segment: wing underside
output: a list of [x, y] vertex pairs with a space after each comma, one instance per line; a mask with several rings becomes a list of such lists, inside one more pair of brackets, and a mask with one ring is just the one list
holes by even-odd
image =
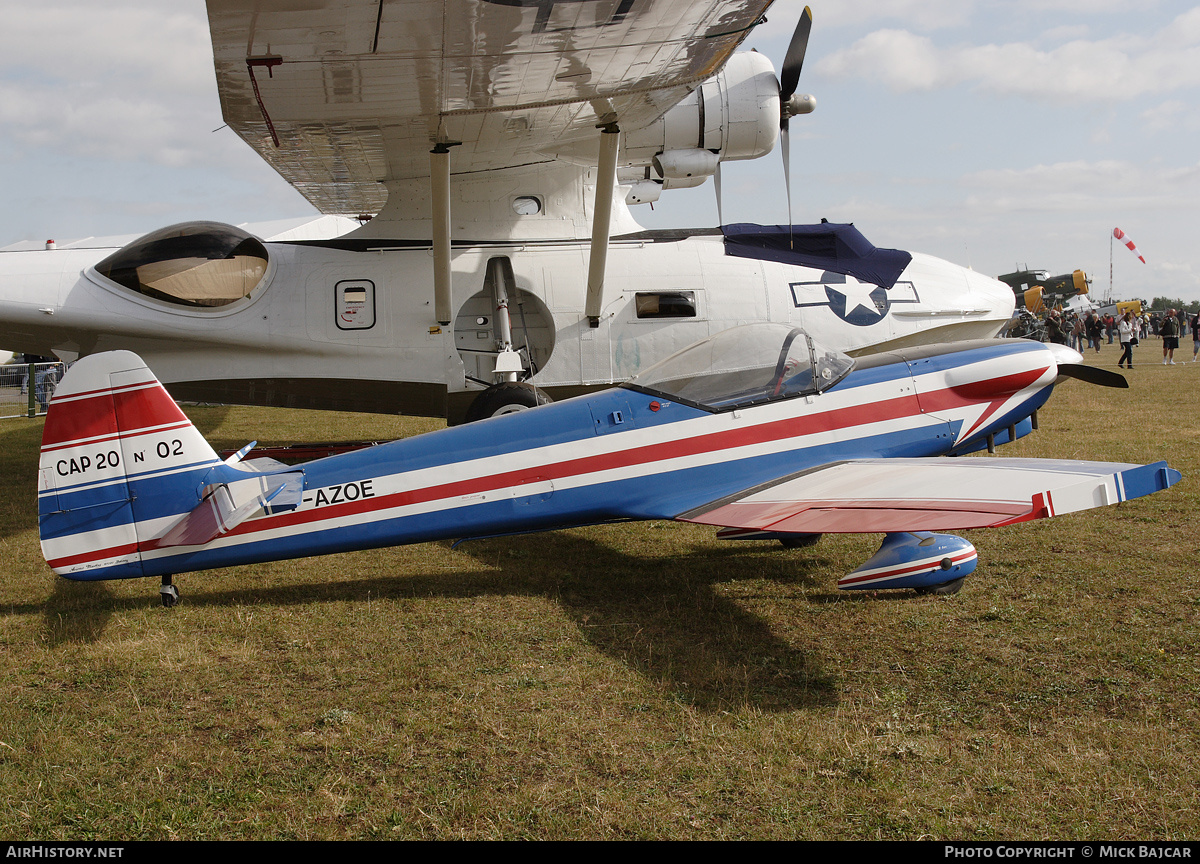
[[1167, 488], [1179, 480], [1181, 475], [1161, 462], [1147, 465], [1051, 460], [964, 457], [916, 459], [870, 459], [833, 463], [737, 493], [675, 517], [682, 521], [767, 532], [844, 533], [956, 530], [999, 526], [1113, 504]]
[[772, 0], [340, 0], [336, 3], [297, 3], [286, 0], [207, 0], [217, 79], [225, 121], [324, 213], [377, 212], [387, 194], [378, 182], [428, 176], [430, 148], [437, 142], [461, 142], [454, 149], [455, 173], [517, 166], [554, 159], [555, 149], [597, 136], [596, 125], [616, 121], [626, 130], [648, 125], [720, 68], [769, 6]]

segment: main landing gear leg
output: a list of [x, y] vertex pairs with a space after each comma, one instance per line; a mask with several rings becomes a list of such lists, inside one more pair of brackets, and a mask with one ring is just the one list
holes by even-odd
[[179, 597], [179, 593], [177, 589], [173, 584], [173, 577], [170, 575], [163, 575], [160, 590], [160, 596], [163, 607], [171, 608], [178, 604]]

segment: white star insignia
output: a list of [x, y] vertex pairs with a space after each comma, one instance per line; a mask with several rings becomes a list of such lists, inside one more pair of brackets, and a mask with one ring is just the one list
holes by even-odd
[[871, 296], [877, 286], [855, 282], [848, 281], [836, 287], [828, 286], [829, 290], [841, 294], [846, 298], [844, 316], [849, 317], [860, 308], [865, 309], [870, 315], [879, 315], [879, 310]]

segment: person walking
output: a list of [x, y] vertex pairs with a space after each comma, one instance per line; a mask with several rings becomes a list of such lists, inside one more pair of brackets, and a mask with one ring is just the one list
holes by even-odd
[[1133, 369], [1132, 356], [1132, 349], [1135, 336], [1135, 327], [1131, 313], [1126, 312], [1119, 321], [1117, 326], [1118, 338], [1123, 350], [1117, 366], [1124, 368], [1128, 362], [1128, 368]]
[[1169, 309], [1166, 316], [1159, 325], [1159, 334], [1163, 340], [1163, 365], [1176, 365], [1173, 359], [1173, 352], [1178, 346], [1178, 325], [1174, 309]]

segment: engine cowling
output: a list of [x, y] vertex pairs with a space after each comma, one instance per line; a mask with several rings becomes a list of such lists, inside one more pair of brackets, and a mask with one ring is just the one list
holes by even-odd
[[[721, 71], [647, 127], [629, 132], [624, 137], [621, 164], [628, 167], [651, 164], [657, 158], [661, 164], [673, 160], [672, 154], [700, 150], [715, 154], [721, 162], [758, 158], [771, 152], [778, 140], [780, 110], [778, 81], [770, 61], [758, 52], [741, 52], [732, 56]], [[714, 160], [709, 175], [716, 171]], [[682, 179], [663, 175], [664, 179]]]

